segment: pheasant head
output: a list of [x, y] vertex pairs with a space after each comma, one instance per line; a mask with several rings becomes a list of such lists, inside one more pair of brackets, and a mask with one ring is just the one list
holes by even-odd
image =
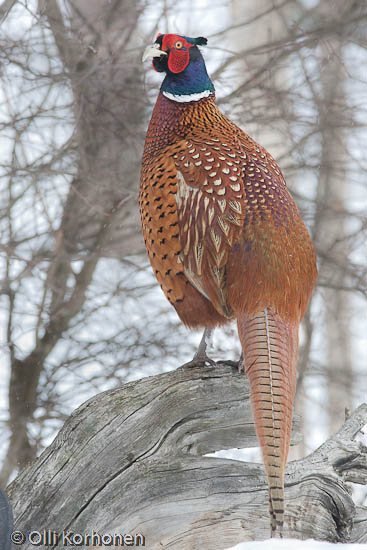
[[214, 86], [208, 75], [203, 57], [197, 45], [206, 45], [207, 39], [203, 37], [191, 38], [174, 34], [159, 34], [154, 44], [147, 47], [143, 55], [143, 61], [152, 57], [153, 68], [159, 72], [165, 72], [166, 75], [161, 86], [161, 92], [170, 99], [181, 102], [194, 101], [210, 95], [214, 93]]

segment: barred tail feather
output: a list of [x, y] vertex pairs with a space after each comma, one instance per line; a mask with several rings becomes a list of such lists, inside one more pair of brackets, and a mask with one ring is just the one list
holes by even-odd
[[296, 368], [298, 352], [298, 324], [284, 320], [270, 309], [264, 308], [263, 310], [251, 315], [245, 313], [240, 315], [237, 320], [239, 336], [242, 345], [245, 369], [249, 379], [251, 388], [251, 399], [256, 430], [262, 451], [269, 489], [269, 506], [271, 521], [271, 536], [282, 536], [284, 513], [284, 476], [290, 442], [293, 405], [296, 383]]

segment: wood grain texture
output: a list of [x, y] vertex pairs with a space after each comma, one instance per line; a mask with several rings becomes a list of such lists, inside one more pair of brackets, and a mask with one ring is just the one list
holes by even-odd
[[[100, 533], [143, 533], [146, 538], [146, 548], [150, 550], [163, 549], [191, 550], [206, 548], [226, 548], [243, 540], [263, 539], [269, 536], [267, 483], [262, 465], [202, 456], [220, 449], [256, 446], [247, 378], [228, 365], [198, 369], [186, 368], [127, 384], [120, 388], [102, 393], [89, 400], [73, 413], [48, 449], [8, 487], [8, 494], [14, 510], [15, 528], [24, 531], [47, 528], [60, 532], [69, 529], [78, 533], [86, 533], [93, 529]], [[336, 541], [353, 540], [366, 541], [367, 514], [365, 509], [355, 507], [344, 481], [367, 482], [367, 452], [353, 438], [367, 421], [367, 405], [363, 405], [352, 415], [339, 433], [304, 460], [288, 463], [285, 480], [286, 506], [284, 536]], [[21, 547], [27, 550], [34, 547], [27, 542]]]

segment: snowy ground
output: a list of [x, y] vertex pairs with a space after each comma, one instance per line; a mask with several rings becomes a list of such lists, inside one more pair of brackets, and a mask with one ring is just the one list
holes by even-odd
[[367, 544], [335, 544], [327, 542], [323, 542], [312, 540], [303, 541], [294, 539], [271, 539], [264, 541], [245, 542], [226, 550], [367, 550]]

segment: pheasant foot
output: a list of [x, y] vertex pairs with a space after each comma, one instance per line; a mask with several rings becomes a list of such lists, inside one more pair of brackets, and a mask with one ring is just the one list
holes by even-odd
[[200, 343], [197, 351], [194, 356], [192, 360], [188, 362], [181, 366], [181, 368], [188, 367], [203, 367], [207, 365], [216, 366], [216, 362], [208, 357], [206, 352], [207, 346], [213, 329], [205, 329]]

